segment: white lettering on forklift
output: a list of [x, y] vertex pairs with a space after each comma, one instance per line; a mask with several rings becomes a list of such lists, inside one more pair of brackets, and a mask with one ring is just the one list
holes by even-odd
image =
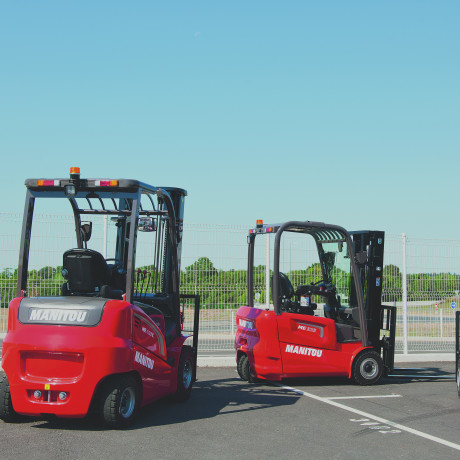
[[149, 369], [152, 370], [154, 365], [154, 361], [141, 353], [137, 351], [135, 353], [135, 359], [134, 357], [135, 362], [136, 362]]
[[254, 326], [252, 321], [251, 321], [244, 319], [239, 318], [239, 322], [238, 320], [239, 326], [240, 326], [244, 328], [253, 329]]
[[288, 353], [310, 356], [315, 357], [321, 357], [322, 355], [323, 350], [316, 349], [294, 345], [291, 345], [287, 344], [286, 347], [285, 351]]
[[304, 331], [317, 333], [318, 331], [318, 329], [313, 327], [308, 326], [299, 324], [298, 327], [299, 330], [304, 330]]
[[79, 310], [71, 310], [49, 309], [31, 309], [29, 315], [29, 321], [44, 322], [59, 322], [82, 323], [85, 321], [87, 315], [87, 311]]
[[153, 338], [154, 338], [154, 336], [153, 332], [149, 330], [145, 327], [142, 327], [142, 331], [146, 334]]

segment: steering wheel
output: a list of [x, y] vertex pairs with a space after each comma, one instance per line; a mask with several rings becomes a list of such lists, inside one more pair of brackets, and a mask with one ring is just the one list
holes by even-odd
[[121, 265], [121, 260], [116, 258], [109, 258], [105, 259], [107, 262], [110, 261], [114, 261], [117, 263], [114, 265]]
[[108, 258], [107, 257], [106, 262], [112, 261], [115, 262], [112, 268], [118, 270], [123, 268], [121, 260], [116, 258]]
[[310, 284], [312, 285], [313, 286], [314, 286], [322, 284], [330, 284], [330, 279], [322, 279], [318, 281]]
[[330, 280], [328, 279], [322, 279], [318, 281], [310, 284], [298, 286], [296, 291], [295, 292], [296, 295], [300, 295], [307, 294], [317, 295], [318, 293], [317, 287], [318, 288], [323, 285], [329, 286], [330, 284], [329, 285]]

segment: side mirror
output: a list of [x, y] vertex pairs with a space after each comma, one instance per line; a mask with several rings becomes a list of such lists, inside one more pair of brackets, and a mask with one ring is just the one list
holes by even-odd
[[86, 248], [86, 243], [90, 240], [92, 232], [92, 222], [84, 222], [80, 227], [80, 233], [82, 242]]
[[142, 232], [153, 232], [157, 230], [157, 222], [153, 218], [147, 217], [140, 217], [138, 220], [138, 230]]

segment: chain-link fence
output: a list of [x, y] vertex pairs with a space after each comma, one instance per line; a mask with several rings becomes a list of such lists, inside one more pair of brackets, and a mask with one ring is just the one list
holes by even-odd
[[[409, 239], [404, 235], [386, 235], [382, 302], [398, 308], [396, 343], [398, 352], [439, 351], [454, 351], [455, 312], [459, 300], [460, 282], [460, 240]], [[248, 228], [242, 226], [212, 225], [185, 223], [182, 250], [181, 277], [181, 292], [185, 294], [201, 294], [200, 349], [208, 351], [229, 350], [233, 347], [236, 309], [247, 302], [246, 281], [247, 247]], [[57, 295], [63, 280], [61, 276], [62, 256], [64, 251], [75, 246], [74, 220], [71, 216], [37, 214], [34, 218], [34, 225], [29, 264], [29, 295]], [[0, 333], [7, 330], [7, 307], [16, 290], [17, 266], [22, 219], [22, 215], [0, 213], [1, 244], [0, 249]], [[294, 286], [321, 279], [316, 249], [311, 238], [289, 237], [283, 243], [280, 270], [288, 274]], [[260, 237], [260, 243], [255, 249], [255, 304], [265, 304], [270, 291], [269, 282], [270, 271], [265, 268], [273, 263], [273, 236]], [[113, 242], [107, 228], [107, 220], [102, 217], [93, 223], [92, 248], [110, 258]], [[150, 248], [140, 238], [138, 242], [137, 266], [149, 264]], [[191, 310], [185, 305], [186, 323], [193, 320]]]

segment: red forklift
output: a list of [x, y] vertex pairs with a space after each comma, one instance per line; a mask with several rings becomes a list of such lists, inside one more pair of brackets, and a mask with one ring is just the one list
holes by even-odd
[[[248, 306], [239, 307], [236, 318], [237, 328], [235, 342], [237, 369], [241, 378], [250, 382], [256, 379], [277, 380], [294, 377], [317, 377], [344, 376], [361, 385], [377, 384], [383, 374], [391, 373], [394, 365], [396, 307], [381, 305], [384, 245], [384, 231], [366, 231], [348, 232], [344, 228], [319, 222], [304, 221], [290, 221], [282, 224], [265, 225], [259, 220], [258, 225], [248, 232]], [[274, 233], [273, 273], [271, 284], [273, 305], [254, 306], [254, 250], [256, 238]], [[302, 256], [304, 262], [303, 280], [294, 288], [288, 276], [280, 271], [280, 262], [286, 259], [281, 248], [289, 249], [289, 245], [281, 243], [290, 235], [300, 239], [313, 238], [310, 242], [320, 267], [315, 279], [308, 279], [308, 253]], [[322, 310], [318, 307], [318, 303], [324, 303]]]
[[[0, 418], [6, 422], [14, 421], [23, 416], [81, 418], [94, 411], [108, 427], [121, 428], [131, 424], [139, 408], [168, 395], [180, 402], [189, 398], [196, 375], [199, 316], [199, 297], [179, 294], [179, 281], [185, 190], [171, 187], [157, 187], [134, 180], [120, 179], [80, 179], [80, 168], [71, 168], [70, 179], [28, 179], [19, 258], [17, 295], [9, 304], [8, 331], [3, 342], [2, 365], [5, 373], [0, 379]], [[74, 246], [62, 252], [62, 277], [53, 295], [39, 293], [28, 269], [35, 200], [58, 200], [69, 204], [75, 231]], [[109, 222], [113, 231], [112, 258], [107, 258], [90, 247], [94, 221], [101, 218]], [[150, 263], [142, 269], [136, 268], [136, 244], [141, 235], [145, 241]], [[193, 305], [193, 338], [183, 330], [184, 316], [181, 306], [185, 302]]]

